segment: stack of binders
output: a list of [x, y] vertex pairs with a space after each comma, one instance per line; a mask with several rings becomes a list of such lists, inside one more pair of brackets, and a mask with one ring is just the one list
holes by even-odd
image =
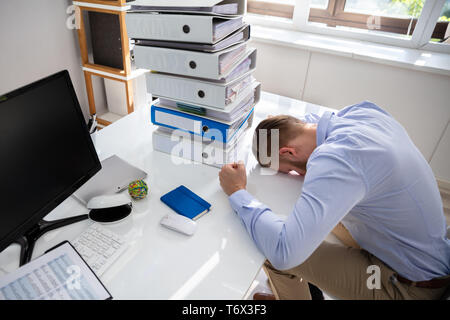
[[153, 149], [218, 167], [226, 163], [242, 160], [243, 151], [241, 147], [253, 119], [254, 109], [260, 98], [260, 85], [252, 76], [256, 66], [256, 49], [249, 48], [247, 44], [250, 37], [250, 27], [243, 20], [246, 8], [246, 0], [195, 0], [189, 1], [137, 0], [125, 17], [129, 36], [135, 42], [134, 53], [136, 67], [152, 70], [147, 76], [147, 89], [154, 97], [158, 97], [151, 106], [151, 122], [159, 127], [153, 134]]

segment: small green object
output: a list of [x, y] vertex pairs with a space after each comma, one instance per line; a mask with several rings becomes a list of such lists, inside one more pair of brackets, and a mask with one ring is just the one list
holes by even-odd
[[128, 191], [130, 195], [133, 199], [138, 200], [142, 199], [146, 197], [148, 193], [148, 187], [145, 181], [143, 180], [137, 180], [132, 182], [131, 182], [128, 187]]
[[207, 113], [205, 108], [194, 106], [189, 105], [187, 104], [177, 103], [177, 107], [182, 111], [186, 112], [203, 116]]

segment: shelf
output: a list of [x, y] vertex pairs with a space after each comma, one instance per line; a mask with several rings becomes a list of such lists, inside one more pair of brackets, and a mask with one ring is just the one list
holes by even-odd
[[98, 115], [97, 120], [97, 122], [101, 125], [106, 126], [115, 122], [118, 120], [119, 120], [125, 116], [117, 114], [111, 112], [107, 112], [101, 115]]
[[150, 72], [150, 70], [144, 69], [138, 69], [132, 70], [130, 75], [124, 76], [126, 75], [119, 75], [115, 73], [108, 72], [108, 69], [113, 69], [107, 67], [99, 66], [96, 68], [92, 68], [92, 64], [89, 64], [82, 67], [83, 71], [85, 71], [97, 76], [109, 78], [115, 80], [127, 81], [132, 80], [148, 72]]
[[113, 11], [120, 11], [118, 12], [125, 11], [131, 9], [131, 5], [122, 5], [112, 1], [92, 1], [86, 2], [81, 0], [79, 1], [73, 1], [73, 4], [80, 7], [90, 8], [95, 9], [99, 9]]
[[[79, 6], [81, 12], [79, 15], [79, 29], [77, 30], [78, 34], [81, 57], [82, 65], [88, 68], [117, 75], [118, 76], [128, 76], [131, 72], [131, 63], [130, 56], [129, 39], [127, 35], [125, 17], [126, 13], [125, 11], [111, 10], [83, 6], [81, 2], [73, 2]], [[88, 43], [88, 37], [86, 33], [88, 29], [85, 24], [84, 12], [96, 11], [105, 14], [116, 15], [118, 20], [118, 25], [120, 29], [120, 39], [123, 67], [119, 69], [107, 66], [97, 64], [89, 62]]]
[[[132, 70], [128, 35], [127, 35], [125, 18], [126, 12], [132, 7], [124, 0], [79, 0], [72, 3], [79, 8], [80, 14], [78, 15], [79, 23], [78, 35], [82, 65], [85, 81], [89, 105], [89, 110], [91, 115], [98, 114], [97, 121], [100, 128], [105, 127], [114, 122], [122, 118], [123, 116], [109, 111], [101, 115], [97, 113], [97, 109], [95, 103], [93, 83], [93, 76], [111, 80], [119, 81], [124, 83], [126, 96], [125, 99], [128, 114], [134, 111], [135, 98], [133, 92], [134, 80], [149, 71], [142, 69]], [[110, 43], [110, 40], [101, 36], [89, 38], [87, 34], [89, 27], [85, 25], [85, 17], [96, 18], [89, 21], [91, 29], [95, 19], [96, 31], [104, 33], [113, 37], [114, 47], [111, 52], [102, 52], [99, 56], [111, 54], [117, 54], [116, 45], [121, 47], [121, 63], [118, 63], [118, 56], [113, 56], [112, 62], [108, 59], [99, 59], [103, 63], [117, 67], [115, 68], [90, 62], [88, 48], [88, 41], [98, 40], [98, 44], [102, 47], [104, 38]], [[116, 38], [117, 27], [119, 27], [120, 43], [114, 42]], [[120, 65], [123, 69], [117, 69]], [[115, 17], [118, 19], [118, 25]], [[113, 108], [113, 111], [119, 111]], [[122, 104], [122, 100], [118, 103]]]
[[108, 74], [117, 76], [122, 77], [126, 76], [126, 74], [124, 70], [101, 65], [98, 64], [86, 63], [82, 66], [92, 70], [92, 72], [100, 72]]

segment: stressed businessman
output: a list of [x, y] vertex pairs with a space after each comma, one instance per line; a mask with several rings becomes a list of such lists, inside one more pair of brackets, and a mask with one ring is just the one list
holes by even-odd
[[[391, 115], [369, 101], [342, 109], [336, 114], [327, 111], [321, 116], [310, 115], [302, 120], [289, 116], [270, 117], [259, 124], [255, 132], [253, 151], [260, 165], [286, 173], [294, 171], [305, 176], [302, 192], [289, 216], [283, 221], [265, 205], [246, 191], [246, 171], [243, 164], [227, 164], [219, 173], [220, 183], [232, 206], [244, 224], [253, 241], [267, 259], [264, 266], [276, 298], [281, 299], [311, 299], [308, 283], [313, 284], [337, 299], [440, 299], [450, 284], [450, 247], [441, 199], [433, 172], [402, 126]], [[323, 241], [331, 231], [341, 240], [343, 246]], [[275, 150], [270, 150], [273, 145], [278, 145]]]

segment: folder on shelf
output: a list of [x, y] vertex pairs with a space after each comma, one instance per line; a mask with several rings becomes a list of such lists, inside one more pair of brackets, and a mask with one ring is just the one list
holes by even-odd
[[253, 113], [253, 109], [244, 114], [237, 120], [233, 122], [222, 121], [211, 118], [199, 116], [179, 110], [170, 106], [164, 106], [159, 101], [152, 105], [151, 110], [151, 120], [153, 124], [166, 127], [185, 131], [194, 134], [199, 135], [206, 139], [213, 140], [217, 140], [226, 143], [232, 139], [248, 120]]
[[135, 40], [135, 44], [145, 46], [160, 47], [177, 49], [197, 51], [204, 52], [215, 52], [226, 49], [232, 46], [245, 42], [250, 39], [250, 25], [246, 25], [243, 27], [214, 44], [191, 43], [187, 42], [179, 42], [169, 41], [153, 40], [139, 39]]
[[137, 67], [154, 71], [201, 78], [214, 79], [226, 79], [230, 75], [236, 77], [256, 67], [256, 48], [247, 49], [245, 42], [219, 52], [209, 53], [168, 48], [155, 47], [136, 45], [134, 49], [135, 62]]
[[251, 89], [251, 85], [254, 80], [250, 71], [238, 78], [228, 82], [224, 82], [215, 80], [207, 81], [201, 79], [189, 77], [177, 76], [162, 73], [150, 72], [147, 76], [147, 88], [151, 88], [152, 96], [169, 98], [173, 100], [181, 100], [188, 103], [204, 105], [216, 108], [223, 109], [230, 104], [248, 94]]
[[231, 142], [225, 144], [215, 141], [206, 141], [199, 137], [195, 138], [195, 136], [185, 132], [176, 131], [161, 127], [152, 132], [152, 140], [153, 150], [159, 151], [170, 155], [205, 164], [220, 168], [225, 164], [241, 161], [247, 162], [250, 149], [245, 147], [250, 141], [246, 139], [250, 135], [246, 135], [248, 128], [242, 132]]
[[123, 63], [120, 20], [117, 15], [107, 14], [100, 12], [92, 11], [88, 11], [89, 23], [92, 47], [93, 61], [96, 64], [118, 69], [123, 69], [124, 67]]
[[243, 27], [244, 23], [241, 17], [223, 17], [195, 15], [171, 14], [143, 13], [127, 12], [126, 19], [127, 30], [129, 38], [140, 39], [165, 41], [182, 42], [210, 44], [215, 44]]
[[242, 15], [246, 13], [246, 0], [192, 0], [188, 1], [182, 0], [171, 0], [170, 2], [166, 0], [137, 0], [132, 4], [131, 10], [136, 11], [174, 12], [181, 12], [201, 14], [224, 15]]
[[159, 98], [160, 104], [165, 106], [169, 106], [176, 109], [190, 113], [201, 115], [219, 120], [228, 121], [232, 122], [236, 120], [245, 113], [250, 111], [260, 100], [261, 84], [258, 82], [254, 81], [249, 89], [247, 94], [241, 98], [235, 101], [224, 109], [211, 108], [211, 107], [199, 105], [193, 105], [186, 102], [164, 98]]

